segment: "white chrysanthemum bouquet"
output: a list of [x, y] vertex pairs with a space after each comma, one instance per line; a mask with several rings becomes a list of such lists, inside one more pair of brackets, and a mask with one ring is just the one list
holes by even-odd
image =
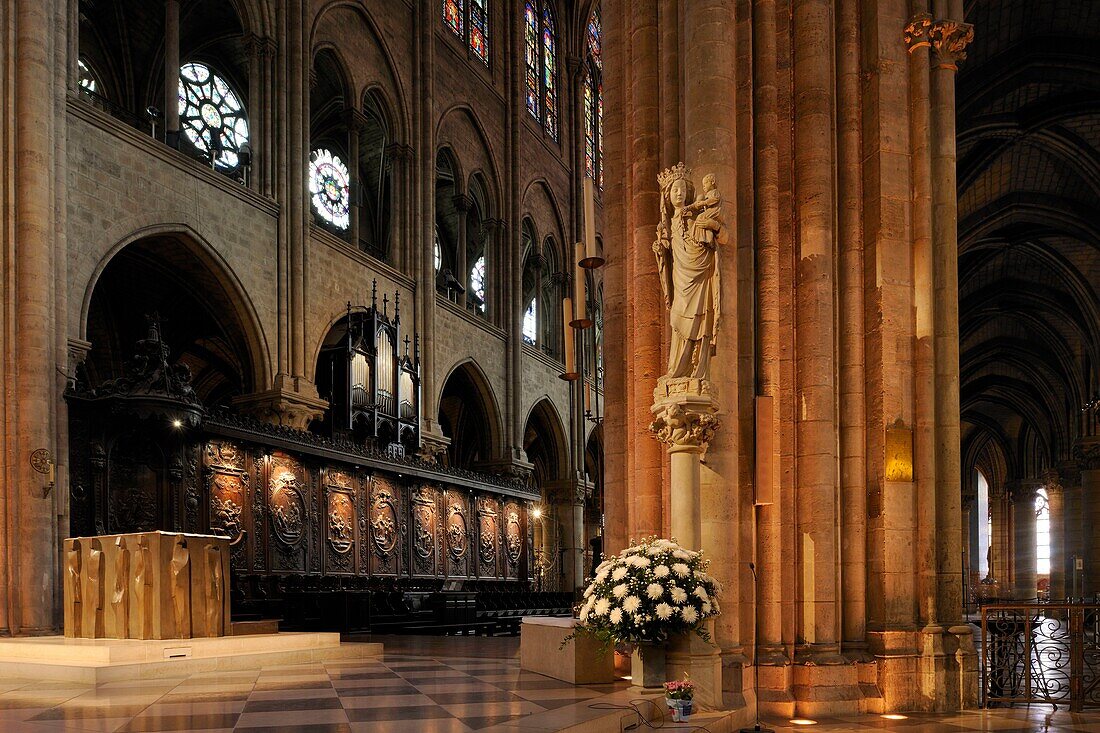
[[673, 541], [653, 537], [631, 546], [600, 564], [584, 595], [585, 601], [580, 613], [579, 627], [608, 643], [662, 642], [672, 634], [694, 632], [710, 641], [701, 621], [720, 614], [719, 597], [721, 589], [720, 583], [706, 572], [710, 562], [699, 553], [682, 548]]

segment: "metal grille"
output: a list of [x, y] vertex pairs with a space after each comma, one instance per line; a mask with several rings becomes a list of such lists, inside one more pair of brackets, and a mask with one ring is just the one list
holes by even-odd
[[1100, 604], [995, 604], [981, 608], [982, 647], [982, 698], [984, 707], [997, 707], [1018, 704], [1043, 703], [1066, 706], [1072, 711], [1100, 707]]

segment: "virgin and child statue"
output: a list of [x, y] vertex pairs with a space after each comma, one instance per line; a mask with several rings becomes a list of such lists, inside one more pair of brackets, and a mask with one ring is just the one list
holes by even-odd
[[661, 209], [656, 240], [653, 245], [665, 305], [669, 309], [672, 335], [666, 378], [708, 378], [720, 320], [720, 278], [717, 251], [722, 240], [721, 196], [713, 175], [704, 176], [702, 197], [697, 201], [689, 170], [681, 163], [662, 172], [658, 178], [661, 191]]

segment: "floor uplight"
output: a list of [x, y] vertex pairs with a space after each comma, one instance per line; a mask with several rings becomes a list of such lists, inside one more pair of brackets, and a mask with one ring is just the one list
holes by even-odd
[[809, 719], [797, 718], [795, 719], [791, 719], [789, 722], [794, 725], [806, 726], [813, 725], [817, 724], [817, 721]]
[[882, 714], [881, 717], [888, 720], [905, 720], [909, 718], [907, 716], [900, 714]]

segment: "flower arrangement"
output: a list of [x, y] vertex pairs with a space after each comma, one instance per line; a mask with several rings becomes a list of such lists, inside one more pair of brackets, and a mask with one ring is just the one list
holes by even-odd
[[695, 685], [685, 675], [685, 679], [681, 681], [669, 681], [664, 683], [664, 687], [667, 699], [676, 700], [692, 701], [695, 690]]
[[709, 562], [698, 552], [688, 550], [669, 540], [652, 537], [632, 545], [599, 565], [585, 592], [578, 627], [602, 640], [607, 645], [619, 643], [664, 642], [671, 634], [695, 632], [709, 642], [709, 636], [702, 626], [703, 621], [720, 613], [718, 597], [722, 590], [719, 582], [707, 573]]

